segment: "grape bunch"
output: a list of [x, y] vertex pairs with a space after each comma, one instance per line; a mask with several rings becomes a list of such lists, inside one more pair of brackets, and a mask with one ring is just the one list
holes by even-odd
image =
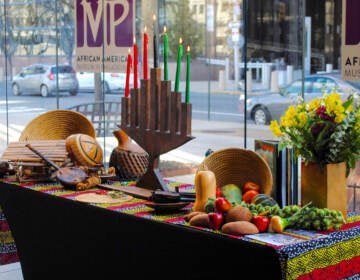
[[312, 230], [321, 231], [333, 229], [340, 229], [342, 225], [346, 223], [346, 222], [341, 211], [328, 209], [329, 208], [318, 208], [311, 205], [307, 207], [302, 207], [297, 213], [287, 218], [289, 220], [293, 221], [292, 227], [297, 228]]
[[279, 205], [269, 206], [265, 206], [261, 204], [252, 204], [242, 203], [242, 205], [248, 208], [255, 215], [265, 215], [270, 218], [276, 215], [286, 219], [290, 222], [288, 227], [303, 229], [319, 231], [323, 231], [333, 229], [340, 229], [342, 225], [346, 223], [346, 222], [341, 211], [328, 209], [329, 208], [318, 208], [309, 203], [302, 207], [298, 205], [288, 205], [281, 208]]

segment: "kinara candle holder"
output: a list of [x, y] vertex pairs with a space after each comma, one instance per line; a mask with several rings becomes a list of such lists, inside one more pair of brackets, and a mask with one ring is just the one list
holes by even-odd
[[161, 175], [159, 169], [160, 155], [168, 152], [186, 143], [194, 138], [191, 134], [192, 108], [192, 103], [181, 102], [181, 92], [175, 92], [171, 91], [171, 81], [165, 80], [161, 80], [161, 68], [152, 68], [150, 71], [150, 79], [142, 79], [140, 82], [140, 89], [130, 89], [130, 97], [122, 97], [121, 128], [139, 145], [149, 154], [149, 164], [147, 170], [137, 181], [136, 185], [143, 188], [169, 190]]

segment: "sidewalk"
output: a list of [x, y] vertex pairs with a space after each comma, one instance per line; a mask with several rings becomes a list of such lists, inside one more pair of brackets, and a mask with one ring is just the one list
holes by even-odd
[[[166, 160], [176, 161], [192, 167], [197, 166], [202, 162], [208, 149], [215, 151], [221, 149], [233, 147], [240, 148], [244, 148], [244, 125], [240, 123], [230, 122], [209, 121], [197, 120], [192, 120], [192, 134], [195, 138], [182, 146], [167, 153], [160, 156], [161, 161]], [[274, 139], [270, 130], [269, 127], [261, 127], [253, 125], [248, 125], [247, 130], [247, 142], [246, 149], [254, 150], [254, 139]], [[178, 170], [178, 174], [174, 173], [173, 174], [170, 179], [176, 181], [187, 183], [194, 183], [194, 174], [196, 171], [196, 167], [188, 170]]]

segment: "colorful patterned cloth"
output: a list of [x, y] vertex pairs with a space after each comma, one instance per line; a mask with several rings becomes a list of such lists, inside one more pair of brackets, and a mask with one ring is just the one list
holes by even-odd
[[[292, 244], [279, 246], [258, 241], [245, 236], [239, 237], [230, 237], [263, 244], [274, 248], [278, 255], [281, 263], [282, 273], [282, 279], [297, 279], [301, 280], [314, 279], [360, 279], [360, 215], [353, 212], [348, 214], [348, 222], [340, 231], [324, 232], [325, 236], [318, 239], [306, 240]], [[184, 214], [192, 210], [192, 205], [191, 203], [180, 210], [173, 213], [157, 213], [151, 208], [146, 205], [144, 200], [135, 198], [127, 202], [112, 204], [95, 204], [99, 207], [110, 209], [116, 211], [134, 215], [163, 222], [189, 226], [183, 219]], [[23, 187], [49, 194], [69, 199], [74, 199], [77, 195], [89, 192], [95, 192], [99, 190], [96, 188], [80, 192], [64, 189], [61, 185], [52, 183], [30, 183], [22, 185]], [[15, 257], [11, 259], [12, 254], [16, 253], [16, 248], [15, 244], [11, 242], [11, 234], [7, 236], [7, 241], [0, 243], [4, 248], [0, 247], [0, 253], [7, 248], [14, 250], [0, 254], [3, 265], [9, 259], [12, 261], [18, 261]], [[193, 191], [194, 185], [166, 181], [169, 188], [179, 187], [180, 191]], [[4, 225], [0, 230], [1, 234], [9, 232], [4, 217], [0, 213], [0, 225]], [[120, 184], [125, 185], [135, 185], [135, 182], [114, 182], [114, 185]], [[210, 229], [199, 229], [210, 231]]]
[[10, 264], [11, 263], [18, 262], [19, 258], [17, 253], [17, 249], [6, 219], [0, 207], [0, 265]]

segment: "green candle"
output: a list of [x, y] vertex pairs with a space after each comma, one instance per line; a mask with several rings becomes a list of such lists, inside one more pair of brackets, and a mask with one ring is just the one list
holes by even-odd
[[179, 86], [181, 70], [181, 64], [183, 53], [182, 38], [180, 38], [179, 41], [178, 51], [177, 58], [176, 78], [175, 79], [175, 92], [179, 92]]
[[190, 90], [190, 64], [191, 60], [190, 53], [190, 46], [188, 46], [187, 49], [187, 56], [186, 73], [186, 89], [185, 102], [188, 103], [190, 102], [190, 96], [189, 98]]
[[166, 26], [164, 26], [163, 42], [164, 44], [164, 80], [168, 80], [168, 36], [166, 32]]

